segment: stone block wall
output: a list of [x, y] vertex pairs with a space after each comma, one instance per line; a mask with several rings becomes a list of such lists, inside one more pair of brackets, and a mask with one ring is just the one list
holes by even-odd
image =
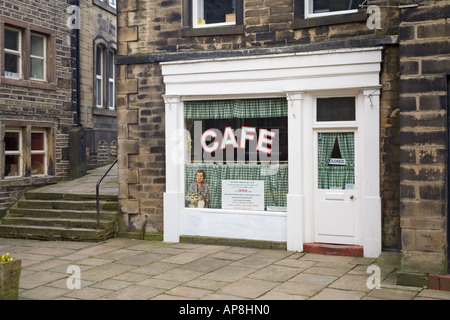
[[293, 0], [245, 0], [243, 7], [243, 27], [230, 34], [223, 34], [212, 32], [199, 34], [186, 27], [183, 9], [183, 0], [163, 0], [159, 1], [139, 0], [118, 0], [118, 62], [119, 66], [117, 99], [118, 117], [118, 143], [120, 187], [120, 204], [130, 228], [139, 230], [144, 227], [153, 232], [162, 232], [163, 216], [163, 194], [165, 190], [164, 109], [164, 86], [159, 66], [160, 61], [206, 57], [224, 57], [231, 55], [258, 54], [266, 49], [276, 54], [285, 50], [309, 51], [383, 45], [385, 49], [380, 80], [382, 84], [381, 99], [381, 152], [382, 156], [381, 177], [383, 204], [383, 246], [392, 249], [400, 249], [399, 186], [399, 168], [398, 55], [398, 49], [395, 38], [398, 33], [398, 1], [371, 1], [381, 8], [381, 30], [369, 29], [366, 24], [368, 16], [363, 8], [352, 21], [343, 22], [321, 23], [304, 26], [297, 16]]
[[448, 246], [447, 232], [448, 224], [448, 200], [449, 194], [447, 182], [448, 170], [448, 78], [450, 72], [450, 25], [448, 21], [450, 9], [450, 3], [446, 1], [421, 1], [420, 6], [402, 10], [400, 17], [400, 151], [400, 175], [402, 246], [402, 271], [410, 274], [436, 273], [441, 274], [447, 272]]
[[[73, 127], [75, 110], [72, 109], [72, 82], [73, 60], [71, 48], [71, 31], [66, 24], [68, 16], [66, 9], [70, 2], [66, 0], [39, 1], [39, 5], [34, 0], [3, 0], [0, 5], [0, 26], [2, 31], [5, 25], [20, 29], [25, 36], [28, 32], [41, 32], [47, 35], [48, 49], [52, 51], [52, 55], [47, 57], [47, 81], [42, 81], [22, 79], [18, 80], [11, 80], [2, 75], [0, 81], [0, 141], [3, 141], [5, 128], [21, 128], [25, 143], [29, 144], [30, 131], [34, 128], [45, 128], [48, 136], [48, 176], [30, 176], [29, 160], [24, 160], [23, 177], [5, 179], [0, 173], [0, 208], [7, 208], [19, 197], [22, 192], [31, 187], [55, 181], [68, 176], [69, 168], [69, 130]], [[0, 150], [0, 159], [4, 159], [3, 144]], [[25, 64], [24, 73], [29, 72], [29, 65]], [[3, 161], [0, 161], [0, 167], [1, 173], [5, 170], [2, 166]], [[0, 60], [1, 66], [3, 56]]]
[[86, 157], [87, 167], [95, 167], [104, 163], [112, 157], [115, 157], [115, 150], [111, 149], [109, 145], [115, 145], [117, 141], [117, 115], [115, 110], [103, 109], [96, 108], [95, 93], [95, 46], [100, 43], [109, 49], [117, 50], [117, 23], [116, 10], [102, 0], [81, 0], [80, 5], [80, 96], [81, 122], [86, 131]]

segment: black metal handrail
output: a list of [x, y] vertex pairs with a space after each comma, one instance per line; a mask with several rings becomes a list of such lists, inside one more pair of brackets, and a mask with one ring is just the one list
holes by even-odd
[[118, 159], [116, 158], [112, 163], [107, 170], [98, 181], [96, 185], [96, 199], [97, 217], [97, 229], [100, 229], [100, 213], [99, 194], [99, 188], [100, 184], [112, 168], [117, 162]]

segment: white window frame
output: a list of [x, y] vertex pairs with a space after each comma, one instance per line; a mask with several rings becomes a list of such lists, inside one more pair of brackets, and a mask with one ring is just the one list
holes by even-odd
[[19, 128], [5, 128], [5, 133], [9, 132], [18, 133], [19, 135], [19, 150], [6, 150], [6, 146], [4, 146], [4, 157], [6, 160], [6, 156], [9, 155], [15, 156], [19, 156], [18, 167], [18, 175], [16, 176], [6, 176], [5, 174], [5, 179], [21, 178], [23, 175], [23, 147], [22, 138], [23, 140], [22, 130]]
[[[305, 18], [312, 18], [325, 16], [329, 16], [342, 14], [346, 14], [355, 13], [359, 11], [356, 9], [343, 10], [339, 11], [325, 12], [317, 13], [313, 13], [313, 4], [314, 0], [304, 0], [305, 15]], [[329, 0], [332, 1], [334, 0]]]
[[[103, 109], [104, 99], [104, 95], [103, 97], [104, 91], [104, 56], [105, 50], [102, 46], [98, 45], [96, 46], [95, 59], [96, 57], [95, 73], [95, 102], [96, 108], [101, 109]], [[97, 74], [97, 70], [99, 64], [100, 68], [100, 74]], [[98, 61], [98, 51], [100, 51], [100, 61]], [[100, 97], [100, 105], [98, 102]]]
[[192, 0], [192, 22], [193, 28], [206, 28], [222, 26], [227, 26], [236, 25], [236, 20], [232, 22], [210, 23], [212, 24], [201, 23], [199, 24], [198, 22], [201, 17], [204, 17], [204, 0]]
[[[107, 99], [108, 103], [108, 109], [111, 110], [115, 110], [115, 62], [114, 64], [115, 58], [115, 52], [111, 50], [109, 50], [108, 55], [109, 53], [108, 60], [108, 73], [109, 71], [108, 78], [108, 95]], [[109, 72], [110, 69], [113, 72]], [[112, 96], [112, 99], [109, 98]]]
[[[31, 33], [30, 36], [30, 79], [40, 81], [47, 81], [47, 37], [36, 33]], [[33, 37], [38, 37], [43, 39], [43, 56], [39, 56], [33, 55], [31, 53], [31, 38]], [[32, 66], [31, 60], [33, 59], [38, 59], [43, 61], [43, 77], [42, 79], [34, 77], [31, 73], [31, 64]]]
[[109, 6], [115, 9], [116, 9], [116, 0], [108, 0], [106, 1]]
[[[31, 156], [34, 155], [43, 155], [43, 165], [44, 173], [40, 174], [31, 175], [36, 176], [43, 176], [47, 175], [47, 162], [48, 156], [47, 135], [47, 131], [44, 129], [35, 129], [31, 131], [31, 134], [36, 133], [42, 133], [43, 135], [43, 150], [30, 150], [30, 166], [31, 164]], [[30, 145], [32, 145], [31, 141], [30, 140]]]
[[[8, 30], [12, 31], [17, 32], [18, 36], [18, 50], [7, 49], [3, 43], [4, 55], [8, 54], [18, 56], [18, 71], [17, 76], [11, 74], [14, 74], [5, 70], [4, 69], [4, 73], [5, 77], [15, 79], [21, 79], [22, 77], [22, 30], [20, 29], [5, 26], [5, 31]], [[4, 39], [5, 35], [3, 35]]]

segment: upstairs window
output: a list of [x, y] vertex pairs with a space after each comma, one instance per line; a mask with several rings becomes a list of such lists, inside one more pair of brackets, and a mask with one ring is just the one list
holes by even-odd
[[363, 0], [294, 0], [294, 14], [293, 29], [299, 29], [316, 27], [357, 22], [361, 22], [367, 20], [367, 12], [359, 7], [363, 2]]
[[2, 84], [52, 90], [56, 90], [55, 77], [55, 38], [52, 30], [41, 27], [31, 26], [23, 22], [14, 20], [6, 17], [0, 17], [0, 73]]
[[336, 14], [350, 13], [357, 12], [358, 6], [359, 4], [357, 0], [305, 0], [305, 16], [310, 17], [327, 15]]
[[236, 23], [236, 0], [193, 0], [193, 27], [197, 28], [204, 27], [218, 26], [235, 25]]
[[182, 33], [182, 37], [201, 36], [212, 36], [227, 35], [244, 34], [244, 27], [243, 0], [182, 0], [183, 12], [182, 22], [183, 26]]
[[44, 36], [36, 34], [31, 34], [30, 39], [31, 46], [30, 57], [30, 78], [40, 80], [46, 80], [46, 39]]
[[4, 75], [7, 77], [19, 79], [21, 76], [21, 66], [22, 48], [21, 31], [16, 29], [9, 28], [5, 28], [4, 33]]
[[96, 45], [94, 54], [95, 58], [95, 64], [94, 71], [95, 69], [94, 88], [94, 98], [96, 109], [104, 109], [115, 110], [115, 60], [116, 52], [113, 47], [109, 47], [103, 42]]
[[116, 9], [116, 0], [107, 0], [108, 5], [115, 9]]
[[115, 110], [115, 52], [111, 50], [109, 51], [108, 60], [108, 109], [113, 110]]
[[102, 107], [103, 109], [103, 97], [104, 75], [104, 61], [105, 49], [101, 46], [100, 45], [96, 47], [96, 54], [95, 81], [96, 107], [101, 109]]

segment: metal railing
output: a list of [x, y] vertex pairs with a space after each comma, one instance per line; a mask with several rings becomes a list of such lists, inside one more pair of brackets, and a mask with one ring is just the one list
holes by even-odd
[[100, 209], [99, 194], [99, 190], [100, 184], [112, 168], [117, 162], [118, 159], [116, 158], [108, 168], [107, 170], [98, 181], [96, 185], [96, 200], [97, 218], [97, 229], [100, 229]]

